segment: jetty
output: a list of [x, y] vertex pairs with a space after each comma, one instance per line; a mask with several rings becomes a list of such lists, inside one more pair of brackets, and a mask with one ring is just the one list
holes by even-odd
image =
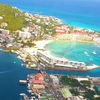
[[20, 95], [21, 99], [19, 100], [30, 100], [27, 96], [26, 94], [22, 93]]
[[9, 52], [9, 50], [4, 49], [0, 49], [0, 52]]
[[28, 82], [25, 80], [19, 80], [19, 83], [22, 84], [26, 84]]

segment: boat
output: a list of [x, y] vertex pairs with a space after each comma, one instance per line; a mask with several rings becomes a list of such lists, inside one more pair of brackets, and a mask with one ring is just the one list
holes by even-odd
[[87, 55], [89, 53], [85, 52], [83, 53]]
[[86, 52], [83, 53], [87, 55], [85, 56], [91, 56]]
[[96, 55], [96, 52], [95, 51], [91, 52], [95, 55]]

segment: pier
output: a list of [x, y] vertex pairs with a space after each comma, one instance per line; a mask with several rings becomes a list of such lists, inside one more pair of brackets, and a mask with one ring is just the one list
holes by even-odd
[[26, 84], [28, 82], [25, 80], [19, 80], [19, 83], [22, 84]]
[[30, 100], [27, 96], [26, 94], [22, 93], [20, 95], [21, 99], [19, 100]]

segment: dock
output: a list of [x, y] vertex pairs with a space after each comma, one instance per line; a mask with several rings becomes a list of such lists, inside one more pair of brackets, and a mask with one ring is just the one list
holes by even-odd
[[22, 84], [26, 84], [28, 82], [25, 80], [19, 80], [19, 83]]
[[27, 96], [26, 94], [22, 93], [20, 95], [21, 99], [19, 100], [30, 100]]

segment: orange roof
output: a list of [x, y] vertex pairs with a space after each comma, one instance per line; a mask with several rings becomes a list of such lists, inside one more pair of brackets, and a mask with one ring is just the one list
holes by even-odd
[[44, 76], [40, 73], [37, 73], [36, 76], [38, 77], [42, 77]]

